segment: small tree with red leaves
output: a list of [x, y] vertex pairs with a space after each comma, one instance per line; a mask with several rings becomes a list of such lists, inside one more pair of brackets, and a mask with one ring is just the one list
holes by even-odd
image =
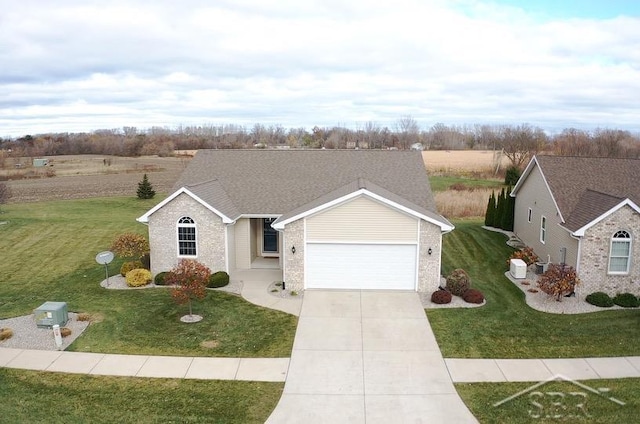
[[206, 285], [211, 274], [211, 270], [209, 268], [195, 260], [189, 259], [182, 259], [179, 264], [168, 273], [165, 280], [165, 284], [174, 286], [171, 291], [171, 295], [175, 302], [180, 305], [188, 303], [189, 307], [189, 316], [193, 316], [192, 309], [192, 300], [196, 299], [200, 300], [207, 296]]
[[576, 285], [580, 283], [580, 281], [574, 268], [570, 266], [562, 264], [550, 264], [546, 272], [539, 277], [538, 281], [538, 285], [541, 290], [549, 295], [556, 296], [556, 301], [561, 301], [561, 297], [564, 295], [569, 295], [573, 293]]

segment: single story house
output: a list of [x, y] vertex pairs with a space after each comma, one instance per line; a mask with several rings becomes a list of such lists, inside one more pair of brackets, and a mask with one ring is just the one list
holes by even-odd
[[229, 271], [268, 267], [281, 269], [288, 289], [371, 289], [428, 291], [436, 289], [440, 282], [442, 234], [453, 230], [453, 225], [437, 213], [425, 167], [420, 152], [367, 150], [200, 150], [188, 165], [169, 196], [137, 220], [148, 225], [152, 273], [170, 270], [183, 258], [194, 258], [214, 271]]
[[637, 241], [640, 234], [640, 160], [630, 159], [547, 156], [535, 156], [527, 166], [511, 193], [515, 198], [514, 232], [524, 243], [533, 248], [543, 262], [565, 263], [575, 268], [583, 284], [576, 288], [576, 292], [585, 295], [595, 291], [604, 291], [612, 295], [623, 292], [630, 292], [640, 295], [640, 245]]

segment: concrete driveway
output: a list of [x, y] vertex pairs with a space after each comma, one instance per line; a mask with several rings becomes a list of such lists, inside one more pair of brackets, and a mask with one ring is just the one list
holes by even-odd
[[283, 395], [267, 423], [406, 423], [455, 423], [477, 422], [457, 394], [418, 296], [416, 292], [340, 291], [306, 291], [304, 297]]

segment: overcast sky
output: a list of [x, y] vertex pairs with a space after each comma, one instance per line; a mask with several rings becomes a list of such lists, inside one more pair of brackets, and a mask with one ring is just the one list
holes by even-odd
[[392, 128], [402, 116], [412, 116], [424, 130], [439, 122], [446, 124], [533, 124], [551, 132], [570, 127], [589, 129], [604, 127], [640, 131], [640, 1], [630, 0], [486, 0], [290, 0], [125, 0], [96, 1], [88, 0], [2, 0], [0, 11], [0, 136], [85, 131], [108, 128], [219, 124], [278, 124], [285, 127], [344, 126], [357, 129], [369, 121]]

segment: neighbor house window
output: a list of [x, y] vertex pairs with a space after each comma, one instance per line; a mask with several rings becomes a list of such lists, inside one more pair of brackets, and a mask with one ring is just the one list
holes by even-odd
[[178, 236], [178, 250], [179, 256], [197, 256], [196, 239], [196, 228], [195, 221], [189, 217], [183, 217], [179, 219], [177, 228]]
[[546, 217], [544, 216], [541, 217], [540, 234], [540, 241], [543, 243], [547, 242], [546, 241]]
[[532, 209], [530, 208], [528, 208], [528, 218], [527, 218], [529, 223], [531, 223], [532, 219]]
[[626, 274], [629, 272], [631, 249], [631, 235], [626, 231], [618, 231], [612, 236], [610, 249], [609, 262], [609, 273], [614, 274]]

